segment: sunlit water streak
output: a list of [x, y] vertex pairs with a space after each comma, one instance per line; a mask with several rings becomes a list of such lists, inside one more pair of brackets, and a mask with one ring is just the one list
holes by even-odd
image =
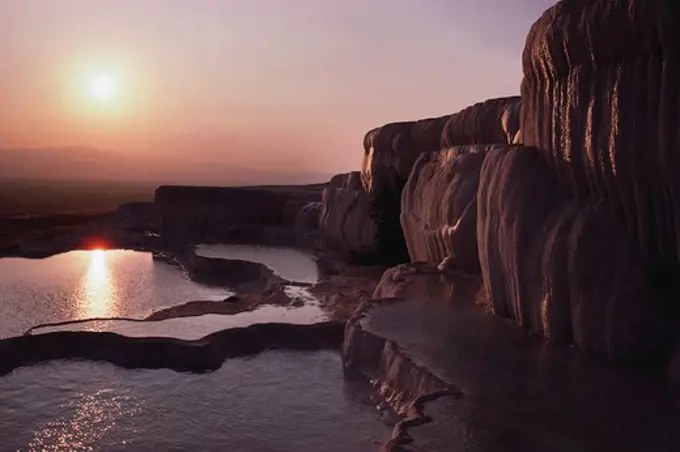
[[118, 303], [116, 286], [112, 283], [110, 271], [107, 260], [107, 253], [102, 250], [95, 250], [91, 252], [91, 258], [88, 270], [82, 281], [82, 287], [83, 295], [80, 299], [81, 303], [81, 317], [106, 317], [116, 315], [116, 308]]
[[150, 253], [116, 250], [95, 250], [91, 251], [76, 251], [38, 260], [15, 258], [0, 258], [0, 338], [18, 335], [38, 324], [94, 317], [143, 317], [157, 310], [195, 300], [222, 300], [231, 294], [230, 289], [204, 286], [193, 282], [186, 278], [179, 269], [162, 262], [154, 261]]

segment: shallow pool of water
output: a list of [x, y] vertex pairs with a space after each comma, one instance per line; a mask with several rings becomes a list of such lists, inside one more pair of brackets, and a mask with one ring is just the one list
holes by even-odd
[[222, 300], [232, 293], [228, 289], [204, 286], [190, 281], [178, 268], [159, 261], [154, 261], [150, 253], [116, 250], [98, 250], [94, 251], [73, 251], [44, 259], [0, 258], [0, 338], [22, 334], [32, 326], [43, 323], [95, 317], [143, 317], [156, 310], [194, 300]]
[[124, 320], [89, 321], [55, 326], [40, 327], [33, 330], [31, 334], [42, 334], [57, 331], [84, 331], [111, 332], [131, 337], [166, 337], [187, 340], [195, 340], [224, 329], [244, 327], [259, 323], [273, 323], [311, 324], [327, 320], [327, 316], [318, 305], [305, 305], [300, 307], [264, 306], [254, 310], [231, 315], [217, 314], [206, 314], [197, 316], [174, 318], [157, 321], [147, 321], [139, 322]]
[[204, 244], [196, 246], [196, 254], [206, 257], [245, 260], [264, 264], [280, 276], [290, 281], [309, 283], [317, 282], [319, 276], [315, 258], [310, 254], [291, 248], [268, 247], [253, 245], [243, 245]]
[[168, 370], [125, 370], [106, 363], [71, 362], [55, 362], [19, 369], [0, 379], [1, 406], [0, 411], [0, 428], [3, 450], [183, 450], [286, 451], [375, 451], [378, 447], [373, 441], [390, 438], [391, 427], [380, 421], [374, 406], [369, 400], [370, 388], [365, 381], [352, 381], [344, 379], [340, 357], [334, 352], [299, 353], [276, 351], [262, 354], [252, 358], [228, 360], [218, 371], [201, 375], [176, 373]]

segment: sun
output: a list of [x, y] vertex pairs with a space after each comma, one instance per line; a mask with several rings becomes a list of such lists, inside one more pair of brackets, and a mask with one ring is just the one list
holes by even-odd
[[93, 99], [105, 101], [115, 98], [117, 90], [117, 85], [115, 77], [108, 73], [95, 74], [89, 81], [88, 86], [88, 92]]

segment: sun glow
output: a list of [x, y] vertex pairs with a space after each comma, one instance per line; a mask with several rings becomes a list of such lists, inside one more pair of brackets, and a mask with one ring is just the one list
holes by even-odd
[[107, 261], [107, 251], [100, 248], [96, 248], [89, 252], [90, 256], [90, 262], [88, 270], [82, 281], [82, 285], [83, 297], [80, 316], [84, 318], [99, 317], [109, 316], [113, 314], [114, 306], [114, 282], [112, 279]]
[[115, 77], [108, 73], [100, 73], [91, 78], [88, 83], [88, 91], [90, 96], [94, 99], [104, 101], [114, 99], [117, 93], [117, 85]]
[[64, 113], [83, 123], [75, 125], [77, 132], [89, 135], [80, 141], [94, 142], [109, 141], [112, 133], [118, 133], [119, 129], [134, 113], [139, 106], [140, 99], [139, 78], [135, 76], [130, 66], [115, 61], [115, 57], [107, 61], [99, 60], [82, 61], [73, 63], [63, 75], [64, 84], [63, 101]]

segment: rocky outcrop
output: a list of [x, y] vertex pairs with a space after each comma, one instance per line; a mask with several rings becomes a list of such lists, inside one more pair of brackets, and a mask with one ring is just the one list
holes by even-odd
[[415, 163], [422, 154], [456, 146], [480, 144], [511, 143], [517, 134], [521, 105], [519, 96], [510, 98], [494, 99], [471, 106], [453, 115], [424, 119], [419, 121], [391, 123], [369, 131], [364, 138], [365, 151], [362, 167], [362, 182], [370, 198], [372, 214], [376, 224], [376, 245], [379, 256], [390, 256], [389, 262], [404, 262], [408, 260], [408, 253], [399, 217], [401, 212], [401, 195]]
[[487, 153], [494, 151], [496, 145], [479, 145], [475, 146], [461, 146], [442, 151], [421, 154], [414, 167], [402, 193], [400, 218], [411, 262], [421, 261], [439, 263], [450, 256], [449, 268], [471, 273], [479, 273], [479, 265], [476, 234], [477, 210], [477, 191], [481, 166]]
[[[286, 187], [196, 187], [162, 186], [156, 190], [154, 205], [160, 218], [162, 234], [169, 243], [177, 242], [182, 243], [197, 241], [229, 240], [229, 229], [234, 226], [245, 227], [249, 226], [266, 227], [273, 227], [285, 225], [286, 208], [290, 209], [292, 202], [298, 204], [298, 210], [308, 203], [321, 201], [321, 187], [314, 186]], [[297, 210], [292, 218], [296, 218]]]
[[0, 341], [0, 375], [4, 375], [19, 367], [47, 361], [69, 359], [83, 359], [108, 362], [126, 368], [168, 369], [186, 372], [204, 372], [218, 369], [226, 359], [250, 355], [273, 349], [312, 350], [341, 348], [345, 324], [341, 322], [324, 322], [310, 325], [302, 325], [279, 323], [256, 324], [248, 327], [223, 330], [194, 341], [162, 338], [144, 338], [128, 337], [112, 333], [76, 332], [55, 332], [43, 334], [20, 336]]
[[364, 138], [364, 158], [362, 166], [362, 179], [364, 186], [369, 193], [379, 194], [384, 191], [393, 192], [406, 182], [417, 159], [423, 153], [462, 145], [511, 143], [519, 130], [519, 120], [521, 108], [521, 100], [519, 96], [491, 99], [466, 108], [455, 114], [417, 121], [392, 123], [369, 131]]
[[311, 202], [309, 203], [305, 203], [296, 215], [294, 226], [296, 230], [309, 230], [318, 229], [319, 225], [320, 217], [322, 206], [322, 202]]
[[191, 279], [200, 283], [228, 287], [242, 291], [256, 291], [263, 290], [272, 284], [280, 284], [289, 282], [277, 276], [270, 268], [260, 263], [235, 259], [213, 258], [202, 256], [195, 253], [193, 247], [187, 247], [178, 253], [157, 252], [153, 254], [154, 259], [161, 260], [181, 266]]
[[301, 231], [318, 229], [321, 209], [321, 202], [309, 202], [302, 200], [287, 200], [284, 205], [283, 210], [283, 224], [287, 226]]
[[529, 31], [523, 56], [524, 78], [522, 85], [523, 110], [522, 119], [522, 143], [545, 150], [561, 179], [577, 197], [606, 200], [615, 215], [625, 219], [625, 224], [638, 244], [643, 260], [659, 274], [667, 274], [668, 281], [679, 277], [680, 245], [680, 186], [677, 175], [680, 171], [680, 135], [678, 126], [680, 110], [680, 55], [677, 50], [680, 39], [680, 4], [674, 0], [634, 0], [606, 1], [565, 0], [546, 11]]
[[196, 301], [192, 301], [179, 305], [173, 306], [156, 311], [144, 318], [145, 321], [157, 321], [176, 318], [200, 316], [206, 314], [232, 315], [255, 310], [264, 305], [272, 305], [289, 306], [293, 302], [284, 290], [285, 286], [279, 285], [273, 285], [260, 292], [240, 293], [236, 295], [232, 295], [221, 301], [200, 300]]
[[375, 334], [363, 327], [362, 322], [364, 315], [370, 311], [373, 305], [380, 303], [390, 303], [392, 300], [374, 300], [363, 306], [347, 324], [343, 344], [343, 361], [345, 367], [359, 372], [371, 380], [378, 386], [382, 396], [398, 411], [403, 413], [408, 407], [419, 398], [430, 394], [453, 391], [452, 387], [429, 372], [423, 367], [417, 365], [399, 349], [397, 343], [379, 335]]
[[673, 312], [667, 295], [651, 281], [642, 262], [641, 254], [623, 225], [604, 200], [582, 200], [574, 197], [562, 187], [544, 152], [536, 149], [512, 146], [489, 153], [483, 164], [479, 184], [477, 233], [482, 274], [494, 313], [514, 319], [526, 328], [560, 342], [573, 343], [581, 348], [592, 350], [621, 361], [661, 367], [668, 361], [673, 339]]
[[321, 211], [319, 219], [319, 226], [323, 240], [329, 248], [341, 250], [347, 255], [357, 260], [375, 259], [376, 253], [376, 226], [371, 214], [370, 197], [362, 186], [359, 171], [335, 176], [324, 190]]
[[519, 129], [519, 122], [522, 103], [520, 96], [492, 99], [472, 105], [453, 115], [447, 121], [442, 133], [441, 144], [443, 148], [447, 148], [460, 145], [505, 143], [506, 144], [512, 143]]
[[401, 200], [401, 192], [415, 162], [421, 153], [439, 150], [442, 130], [449, 116], [410, 122], [391, 123], [370, 131], [366, 135], [364, 141], [364, 156], [361, 175], [364, 188], [370, 196], [371, 210], [376, 226], [376, 246], [378, 254], [387, 262], [405, 262], [409, 258], [399, 220]]

